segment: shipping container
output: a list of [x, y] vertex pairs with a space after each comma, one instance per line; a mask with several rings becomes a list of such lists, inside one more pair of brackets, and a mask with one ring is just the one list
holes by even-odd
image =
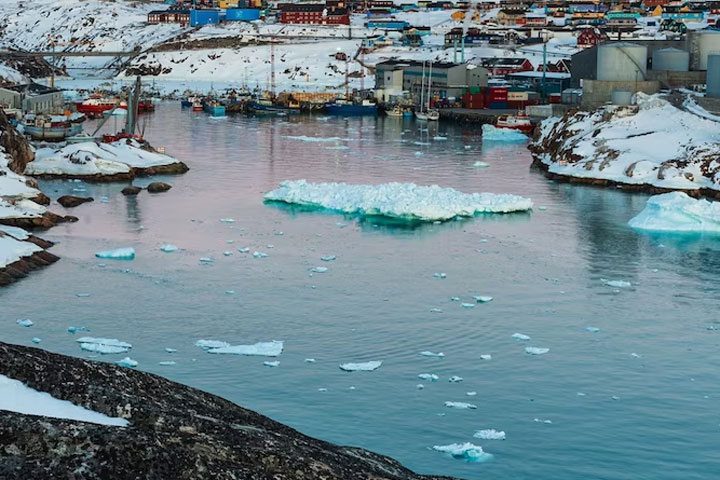
[[510, 91], [507, 96], [507, 100], [510, 101], [524, 101], [528, 100], [528, 92], [526, 91], [518, 91], [516, 92]]
[[226, 21], [249, 21], [258, 20], [260, 17], [260, 9], [226, 9]]
[[549, 95], [548, 99], [548, 103], [553, 104], [557, 104], [562, 103], [562, 96], [563, 95], [554, 93]]
[[490, 101], [488, 105], [490, 109], [507, 109], [509, 104], [505, 101], [500, 102], [494, 101]]
[[194, 27], [199, 26], [207, 25], [218, 24], [220, 20], [220, 10], [213, 10], [209, 9], [205, 10], [192, 9], [190, 12], [190, 25]]

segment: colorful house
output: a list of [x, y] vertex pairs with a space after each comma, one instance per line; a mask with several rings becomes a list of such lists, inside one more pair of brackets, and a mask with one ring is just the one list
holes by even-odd
[[532, 64], [528, 59], [519, 57], [490, 57], [481, 59], [480, 64], [483, 68], [487, 69], [489, 74], [493, 76], [504, 76], [513, 73], [534, 71], [534, 68]]

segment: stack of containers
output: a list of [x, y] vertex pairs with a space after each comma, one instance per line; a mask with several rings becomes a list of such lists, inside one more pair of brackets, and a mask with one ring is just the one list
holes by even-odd
[[491, 87], [490, 86], [486, 104], [488, 108], [493, 109], [508, 109], [508, 87]]

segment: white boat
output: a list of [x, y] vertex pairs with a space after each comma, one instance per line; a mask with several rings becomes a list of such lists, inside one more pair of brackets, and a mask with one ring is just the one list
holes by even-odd
[[401, 107], [397, 106], [392, 109], [385, 112], [388, 117], [403, 117], [404, 115], [404, 111]]
[[417, 119], [421, 120], [430, 121], [435, 121], [439, 120], [440, 115], [438, 110], [434, 109], [430, 109], [424, 112], [416, 112], [415, 116], [416, 114]]
[[427, 101], [427, 105], [424, 100], [424, 84], [425, 74], [424, 63], [423, 66], [423, 70], [421, 88], [421, 94], [420, 111], [414, 112], [418, 120], [431, 121], [435, 121], [439, 120], [440, 115], [438, 110], [434, 109], [430, 109], [431, 83], [432, 83], [432, 64], [430, 62], [428, 80]]

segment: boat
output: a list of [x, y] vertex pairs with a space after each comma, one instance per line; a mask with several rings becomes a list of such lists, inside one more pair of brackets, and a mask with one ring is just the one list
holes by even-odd
[[357, 102], [350, 100], [338, 99], [333, 102], [326, 104], [326, 113], [333, 115], [353, 116], [358, 115], [377, 115], [377, 104], [369, 100], [364, 100], [361, 102]]
[[88, 142], [92, 142], [96, 141], [96, 138], [83, 132], [79, 134], [67, 137], [65, 141], [69, 144], [75, 144]]
[[34, 140], [47, 141], [61, 141], [73, 136], [79, 135], [82, 131], [82, 125], [69, 121], [65, 116], [53, 116], [45, 114], [41, 115], [26, 116], [22, 125], [24, 133], [29, 136]]
[[431, 61], [429, 68], [427, 91], [427, 106], [424, 100], [425, 74], [425, 69], [423, 63], [423, 69], [421, 85], [421, 93], [420, 110], [415, 112], [415, 114], [418, 120], [429, 121], [438, 121], [440, 116], [438, 110], [430, 108], [430, 102], [432, 78], [432, 63]]
[[127, 109], [127, 105], [125, 101], [121, 101], [117, 98], [92, 98], [92, 97], [81, 102], [76, 103], [75, 106], [77, 112], [85, 114], [92, 117], [101, 115], [105, 112], [117, 108]]
[[155, 110], [155, 106], [152, 100], [148, 99], [144, 99], [146, 100], [140, 100], [138, 103], [138, 110], [137, 108], [138, 113], [148, 112], [152, 112]]
[[217, 101], [212, 99], [204, 99], [202, 102], [202, 106], [204, 111], [214, 117], [222, 117], [226, 115], [226, 110], [225, 106], [221, 104]]
[[520, 131], [524, 133], [529, 133], [533, 131], [534, 127], [527, 114], [520, 112], [516, 115], [502, 115], [498, 117], [494, 125], [496, 128], [511, 129]]
[[286, 114], [288, 109], [274, 104], [270, 98], [263, 97], [248, 103], [248, 108], [257, 114]]
[[427, 121], [435, 121], [439, 120], [440, 114], [439, 116], [439, 111], [434, 109], [431, 109], [424, 112], [416, 112], [415, 114], [417, 118], [417, 119]]
[[405, 112], [403, 108], [399, 106], [395, 106], [395, 107], [389, 110], [384, 111], [388, 117], [394, 117], [398, 118], [399, 117], [403, 117]]

